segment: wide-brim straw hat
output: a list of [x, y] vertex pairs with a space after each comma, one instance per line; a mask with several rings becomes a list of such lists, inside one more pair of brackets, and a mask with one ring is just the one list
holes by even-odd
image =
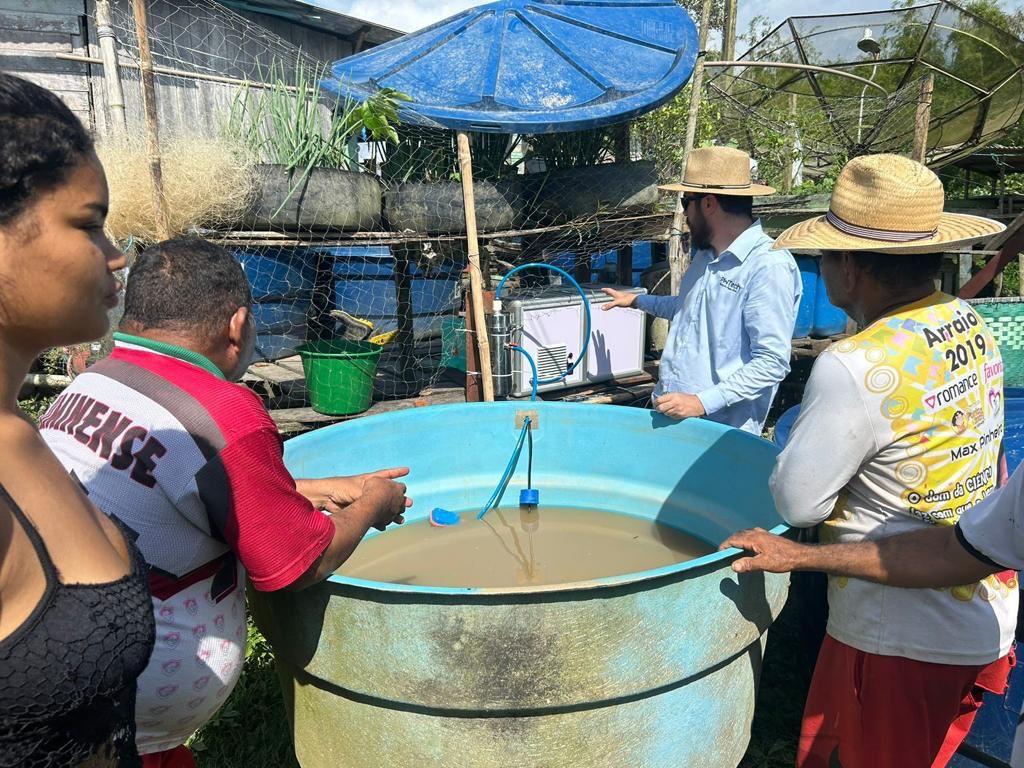
[[659, 186], [659, 189], [667, 191], [736, 196], [761, 196], [775, 194], [775, 189], [769, 186], [753, 183], [750, 171], [750, 157], [748, 153], [730, 147], [707, 147], [691, 150], [687, 158], [683, 182]]
[[930, 169], [906, 157], [888, 154], [862, 156], [851, 160], [841, 171], [832, 193], [828, 213], [799, 223], [785, 230], [776, 240], [774, 248], [795, 251], [861, 251], [899, 254], [938, 253], [986, 239], [1004, 230], [1004, 224], [982, 217], [944, 212], [944, 192], [942, 183]]

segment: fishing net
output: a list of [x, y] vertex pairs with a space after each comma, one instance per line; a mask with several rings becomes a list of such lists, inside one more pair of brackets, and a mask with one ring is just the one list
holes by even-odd
[[[150, 2], [148, 27], [156, 78], [156, 98], [162, 147], [189, 146], [189, 142], [217, 142], [228, 164], [206, 175], [223, 183], [211, 197], [223, 205], [175, 221], [175, 234], [196, 233], [229, 246], [243, 266], [253, 292], [258, 337], [256, 355], [246, 379], [277, 408], [304, 406], [309, 402], [300, 347], [342, 340], [378, 346], [376, 365], [360, 364], [318, 381], [317, 387], [335, 401], [363, 388], [369, 376], [375, 400], [412, 397], [440, 384], [455, 387], [478, 371], [467, 365], [466, 291], [468, 286], [466, 220], [455, 132], [430, 125], [410, 125], [397, 118], [400, 95], [383, 95], [366, 102], [324, 99], [318, 84], [328, 75], [329, 49], [317, 56], [273, 34], [253, 19], [211, 0], [186, 0], [174, 3]], [[668, 291], [663, 263], [673, 199], [658, 192], [657, 184], [676, 176], [640, 122], [569, 134], [535, 136], [470, 133], [474, 193], [485, 288], [493, 291], [501, 277], [516, 265], [537, 262], [555, 265], [579, 280]], [[113, 13], [128, 133], [140, 166], [117, 174], [134, 183], [112, 184], [113, 212], [122, 244], [140, 246], [154, 239], [148, 182], [142, 143], [144, 125], [135, 24], [129, 2], [117, 1]], [[203, 183], [195, 174], [165, 172], [165, 199], [200, 194]], [[561, 279], [542, 270], [528, 270], [509, 282], [524, 296]], [[115, 122], [98, 81], [96, 128], [102, 144], [115, 133]], [[223, 178], [244, 166], [245, 173], [234, 186], [245, 187], [233, 210], [224, 208]], [[118, 166], [132, 153], [112, 144]], [[182, 153], [166, 152], [168, 165]]]

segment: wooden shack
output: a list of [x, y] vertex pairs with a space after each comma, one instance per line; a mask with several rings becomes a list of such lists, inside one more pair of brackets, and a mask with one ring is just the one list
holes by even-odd
[[[160, 128], [164, 132], [214, 133], [221, 127], [241, 82], [266, 80], [276, 59], [300, 54], [309, 60], [325, 64], [401, 36], [401, 32], [293, 0], [148, 0], [147, 5], [151, 43], [157, 71], [156, 83]], [[24, 76], [57, 93], [85, 123], [102, 136], [112, 130], [96, 20], [96, 0], [0, 0], [0, 69]], [[126, 121], [131, 132], [143, 120], [131, 0], [110, 0], [111, 16], [124, 95]]]

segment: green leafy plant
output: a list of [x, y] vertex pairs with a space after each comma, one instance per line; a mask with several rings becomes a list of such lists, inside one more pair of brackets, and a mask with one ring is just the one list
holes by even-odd
[[392, 89], [380, 89], [361, 101], [351, 97], [337, 99], [329, 108], [319, 99], [319, 84], [328, 72], [322, 67], [311, 68], [299, 60], [291, 83], [285, 81], [283, 70], [276, 62], [271, 65], [269, 86], [257, 94], [249, 84], [240, 88], [232, 104], [225, 130], [226, 135], [244, 145], [259, 161], [282, 165], [288, 170], [300, 172], [282, 207], [315, 167], [345, 170], [358, 170], [357, 140], [364, 131], [374, 141], [398, 141], [396, 125], [399, 121], [399, 102], [411, 100], [408, 96]]
[[[456, 133], [448, 130], [415, 126], [401, 129], [399, 137], [389, 142], [386, 151], [386, 158], [382, 165], [382, 176], [386, 182], [397, 184], [409, 182], [433, 183], [460, 180]], [[513, 154], [520, 141], [517, 135], [482, 133], [469, 133], [474, 179], [492, 181], [513, 176], [522, 160], [513, 160]]]
[[606, 127], [588, 130], [566, 133], [535, 135], [528, 140], [531, 148], [528, 157], [543, 159], [547, 170], [595, 165], [600, 163], [610, 156], [612, 149], [612, 134]]
[[371, 139], [397, 141], [398, 104], [410, 97], [392, 89], [381, 89], [361, 101], [351, 98], [338, 98], [329, 109], [320, 102], [318, 84], [327, 73], [321, 66], [311, 69], [300, 61], [291, 83], [285, 82], [282, 69], [275, 63], [271, 66], [269, 87], [256, 94], [252, 86], [243, 86], [236, 95], [229, 114], [226, 130], [229, 135], [238, 139], [260, 160], [285, 166], [289, 170], [301, 169], [305, 174], [315, 167], [322, 167], [351, 170], [358, 166], [354, 143], [364, 128]]
[[[644, 115], [633, 124], [631, 133], [643, 157], [655, 162], [659, 180], [678, 180], [684, 157], [685, 136], [690, 100], [690, 87], [688, 86], [662, 107]], [[717, 136], [720, 113], [719, 103], [707, 99], [705, 95], [700, 102], [694, 146], [703, 146]]]

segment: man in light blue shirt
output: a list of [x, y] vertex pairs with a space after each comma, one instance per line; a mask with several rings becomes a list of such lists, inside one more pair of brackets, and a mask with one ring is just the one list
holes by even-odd
[[751, 183], [749, 154], [727, 147], [709, 147], [691, 151], [683, 183], [661, 188], [681, 192], [693, 246], [692, 262], [683, 279], [678, 296], [641, 296], [603, 288], [614, 300], [603, 305], [603, 309], [632, 306], [673, 322], [661, 360], [659, 381], [654, 391], [655, 409], [673, 418], [704, 417], [760, 435], [778, 385], [790, 370], [791, 341], [802, 289], [798, 268], [788, 250], [771, 251], [773, 241], [751, 214], [753, 195], [773, 194], [773, 188]]

